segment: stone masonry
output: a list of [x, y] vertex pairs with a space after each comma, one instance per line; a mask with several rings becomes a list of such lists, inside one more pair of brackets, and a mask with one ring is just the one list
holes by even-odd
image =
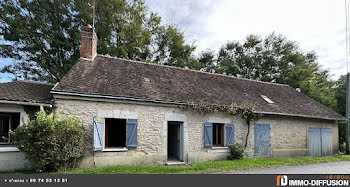
[[[86, 127], [89, 141], [86, 150], [85, 156], [81, 163], [81, 167], [91, 167], [95, 166], [100, 167], [110, 165], [134, 165], [163, 164], [167, 162], [167, 121], [181, 121], [184, 125], [184, 161], [189, 163], [202, 161], [226, 159], [229, 153], [229, 148], [204, 148], [204, 128], [203, 124], [206, 122], [221, 123], [234, 123], [234, 127], [235, 135], [234, 139], [235, 143], [244, 144], [248, 126], [243, 118], [237, 115], [233, 116], [225, 113], [215, 113], [203, 115], [196, 111], [190, 110], [184, 110], [172, 105], [166, 105], [136, 102], [132, 102], [102, 99], [98, 101], [92, 99], [78, 100], [73, 97], [61, 96], [57, 96], [55, 103], [57, 108], [57, 112], [64, 116], [74, 115], [80, 118]], [[308, 131], [309, 127], [332, 128], [333, 134], [333, 149], [334, 153], [338, 153], [338, 129], [336, 121], [332, 120], [319, 120], [306, 118], [265, 115], [255, 123], [261, 123], [270, 124], [271, 130], [271, 157], [308, 156]], [[93, 116], [100, 122], [104, 122], [105, 118], [138, 118], [138, 143], [137, 148], [123, 152], [92, 152], [92, 145], [93, 130], [92, 122]], [[252, 123], [248, 140], [248, 145], [245, 153], [248, 157], [252, 157], [254, 152], [254, 123]]]

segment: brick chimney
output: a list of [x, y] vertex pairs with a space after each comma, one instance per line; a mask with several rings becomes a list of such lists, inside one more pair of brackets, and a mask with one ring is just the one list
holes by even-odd
[[81, 43], [80, 58], [93, 61], [97, 54], [97, 36], [95, 32], [93, 27], [90, 25], [86, 25], [88, 26], [82, 26], [81, 29]]

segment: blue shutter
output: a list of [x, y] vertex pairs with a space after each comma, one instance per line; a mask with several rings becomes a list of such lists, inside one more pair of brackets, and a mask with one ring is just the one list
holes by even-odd
[[93, 150], [95, 151], [102, 150], [103, 148], [104, 131], [104, 124], [102, 123], [96, 122], [94, 118], [93, 119]]
[[212, 123], [207, 122], [205, 123], [204, 124], [204, 147], [212, 147], [213, 143], [213, 130]]
[[234, 145], [234, 124], [229, 123], [227, 124], [226, 125], [226, 146], [231, 147]]
[[131, 148], [136, 148], [137, 146], [137, 128], [138, 120], [136, 119], [128, 119], [127, 122], [127, 128], [126, 143], [126, 147]]

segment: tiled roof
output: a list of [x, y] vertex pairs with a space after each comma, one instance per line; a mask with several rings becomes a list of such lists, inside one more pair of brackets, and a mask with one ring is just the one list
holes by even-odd
[[53, 98], [51, 94], [50, 95], [50, 91], [53, 87], [53, 85], [51, 84], [44, 83], [40, 82], [28, 81], [11, 81], [13, 82], [0, 83], [0, 100], [13, 101], [25, 102], [38, 103], [50, 103]]
[[[327, 119], [343, 119], [342, 116], [314, 100], [302, 93], [287, 85], [256, 81], [228, 76], [166, 66], [146, 63], [99, 55], [92, 61], [80, 60], [64, 77], [54, 89], [55, 92], [75, 93], [102, 96], [110, 96], [132, 98], [170, 102], [194, 103], [224, 105], [229, 105], [233, 103], [240, 105], [246, 105], [255, 106], [257, 112], [259, 112]], [[264, 100], [261, 95], [266, 96], [275, 103], [271, 104]]]

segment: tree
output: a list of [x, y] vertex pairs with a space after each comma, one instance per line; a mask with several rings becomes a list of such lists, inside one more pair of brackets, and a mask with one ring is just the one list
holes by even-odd
[[1, 57], [13, 58], [14, 63], [4, 67], [1, 71], [14, 74], [18, 78], [23, 79], [44, 80], [54, 82], [60, 79], [71, 67], [79, 57], [79, 41], [80, 37], [78, 28], [80, 23], [74, 15], [75, 5], [72, 1], [67, 0], [57, 1], [47, 1], [5, 0], [0, 2], [0, 53]]
[[214, 51], [210, 50], [205, 51], [201, 52], [198, 58], [198, 59], [200, 66], [200, 70], [213, 73], [215, 72], [216, 62]]
[[335, 110], [340, 114], [344, 116], [345, 116], [346, 110], [346, 75], [341, 75], [337, 81], [336, 80], [335, 87], [336, 91], [335, 92], [335, 97], [337, 101], [336, 109]]
[[232, 41], [225, 44], [219, 50], [216, 61], [215, 72], [250, 79], [276, 83], [287, 84], [295, 88], [300, 88], [302, 92], [308, 95], [314, 99], [331, 108], [334, 108], [336, 104], [334, 89], [332, 89], [334, 82], [330, 81], [330, 77], [329, 72], [321, 69], [317, 61], [317, 56], [313, 51], [305, 53], [301, 51], [296, 43], [288, 40], [284, 36], [272, 33], [263, 39], [259, 36], [255, 35], [249, 35], [242, 44], [238, 41]]
[[[335, 110], [340, 114], [344, 116], [346, 115], [346, 75], [343, 75], [339, 77], [339, 78], [335, 83], [335, 97], [337, 101], [337, 104]], [[339, 148], [341, 152], [345, 152], [345, 125], [346, 125], [345, 121], [340, 121], [338, 122], [339, 134]]]
[[186, 42], [182, 32], [174, 25], [161, 25], [161, 18], [156, 14], [149, 11], [143, 0], [107, 0], [103, 1], [89, 0], [64, 0], [60, 1], [20, 0], [5, 0], [0, 2], [0, 47], [1, 57], [13, 58], [13, 63], [3, 68], [2, 72], [12, 73], [19, 79], [28, 79], [55, 82], [59, 81], [76, 62], [80, 55], [80, 26], [93, 23], [92, 15], [93, 5], [95, 9], [95, 26], [98, 39], [98, 53], [129, 59], [145, 61], [192, 68], [198, 67], [198, 61], [192, 56], [195, 46]]
[[168, 26], [163, 26], [158, 29], [156, 33], [155, 44], [156, 42], [156, 47], [153, 61], [157, 63], [173, 66], [182, 67], [182, 68], [186, 67], [192, 69], [199, 69], [200, 65], [197, 59], [192, 55], [195, 50], [195, 46], [192, 44], [186, 44], [186, 42], [183, 34], [180, 30], [176, 25], [166, 25]]

